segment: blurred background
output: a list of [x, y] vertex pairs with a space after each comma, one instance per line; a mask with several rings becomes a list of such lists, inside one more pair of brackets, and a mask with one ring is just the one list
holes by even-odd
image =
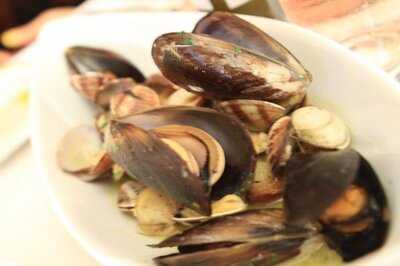
[[0, 31], [1, 35], [0, 50], [0, 64], [4, 64], [20, 49], [33, 41], [43, 25], [55, 19], [80, 12], [86, 13], [144, 10], [150, 11], [155, 10], [225, 10], [238, 13], [262, 16], [289, 21], [311, 29], [327, 36], [339, 42], [364, 56], [373, 63], [383, 68], [393, 76], [399, 78], [400, 52], [400, 0], [394, 0], [91, 0], [87, 1], [79, 0], [0, 0]]

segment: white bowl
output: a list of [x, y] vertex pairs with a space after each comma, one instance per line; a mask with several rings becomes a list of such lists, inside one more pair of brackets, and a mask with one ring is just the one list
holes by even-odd
[[[33, 117], [33, 145], [38, 166], [50, 189], [51, 200], [58, 214], [73, 236], [81, 243], [84, 248], [100, 262], [107, 265], [151, 265], [151, 258], [172, 251], [152, 249], [145, 245], [158, 241], [138, 234], [134, 220], [118, 211], [115, 204], [116, 198], [114, 189], [107, 184], [96, 183], [92, 184], [84, 183], [61, 171], [56, 164], [55, 153], [58, 142], [68, 128], [81, 124], [93, 124], [94, 109], [70, 87], [67, 70], [63, 55], [65, 48], [72, 45], [89, 45], [107, 48], [125, 55], [148, 75], [156, 71], [150, 55], [152, 41], [160, 34], [173, 31], [191, 31], [195, 23], [203, 14], [199, 13], [127, 13], [76, 17], [56, 22], [48, 26], [41, 36], [39, 41], [42, 48], [43, 59], [38, 64], [34, 83], [32, 111]], [[314, 76], [314, 80], [309, 90], [309, 94], [314, 104], [331, 110], [343, 118], [352, 130], [354, 147], [364, 154], [377, 171], [386, 190], [392, 212], [392, 222], [387, 242], [383, 248], [353, 263], [355, 265], [397, 265], [400, 258], [400, 208], [400, 122], [400, 107], [399, 86], [381, 71], [371, 66], [341, 46], [316, 34], [287, 23], [256, 17], [244, 17], [260, 27], [290, 49]]]

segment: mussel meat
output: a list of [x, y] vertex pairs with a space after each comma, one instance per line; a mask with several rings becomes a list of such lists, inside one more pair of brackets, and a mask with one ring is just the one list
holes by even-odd
[[346, 150], [294, 155], [289, 161], [285, 170], [287, 183], [284, 195], [286, 209], [288, 213], [288, 222], [294, 224], [302, 224], [307, 222], [319, 220], [324, 227], [323, 231], [327, 237], [329, 242], [342, 256], [345, 261], [350, 261], [380, 247], [384, 243], [387, 233], [388, 223], [386, 215], [387, 211], [387, 204], [385, 194], [377, 176], [370, 164], [357, 152], [351, 149]]

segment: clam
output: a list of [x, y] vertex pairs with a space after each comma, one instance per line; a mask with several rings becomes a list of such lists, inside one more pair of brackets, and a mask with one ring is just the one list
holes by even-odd
[[137, 68], [124, 58], [122, 56], [110, 51], [102, 49], [87, 47], [79, 46], [75, 46], [67, 49], [66, 54], [66, 58], [70, 71], [75, 74], [83, 74], [89, 72], [110, 72], [116, 76], [120, 78], [124, 78], [128, 77], [134, 80], [139, 83], [144, 81], [144, 77], [142, 73]]
[[259, 155], [266, 152], [268, 143], [268, 135], [264, 132], [251, 132], [250, 134], [253, 144], [256, 154]]
[[145, 188], [140, 191], [137, 197], [133, 212], [138, 222], [139, 227], [143, 233], [147, 235], [160, 236], [167, 236], [173, 234], [177, 232], [177, 228], [176, 228], [172, 219], [173, 214], [175, 213], [178, 207], [176, 203], [171, 199], [150, 188]]
[[226, 113], [231, 114], [238, 118], [242, 122], [244, 123], [249, 130], [257, 132], [263, 132], [268, 131], [271, 126], [276, 120], [285, 115], [286, 111], [284, 108], [276, 104], [264, 101], [254, 100], [246, 100], [240, 99], [238, 100], [231, 100], [225, 101], [218, 103], [218, 109]]
[[85, 181], [92, 181], [100, 177], [111, 168], [112, 162], [108, 154], [104, 151], [100, 137], [95, 128], [88, 126], [79, 126], [69, 130], [63, 137], [59, 144], [57, 152], [57, 157], [60, 168], [66, 172], [77, 174], [79, 178]]
[[139, 194], [145, 187], [144, 185], [136, 181], [132, 180], [128, 181], [127, 181], [122, 184], [119, 190], [117, 203], [118, 207], [121, 211], [134, 213], [133, 212], [136, 205]]
[[[170, 106], [172, 107], [163, 107], [151, 110], [124, 118], [121, 122], [135, 125], [144, 129], [150, 130], [168, 125], [178, 125], [194, 127], [202, 130], [211, 136], [218, 142], [225, 154], [225, 168], [221, 177], [212, 187], [212, 199], [218, 199], [229, 194], [237, 194], [244, 195], [246, 192], [252, 180], [255, 164], [255, 152], [248, 132], [236, 119], [224, 114], [208, 108], [194, 107]], [[165, 178], [165, 174], [160, 171], [159, 176]]]
[[349, 147], [351, 140], [350, 133], [343, 121], [329, 111], [312, 106], [307, 106], [296, 110], [292, 114], [292, 124], [298, 138], [302, 142], [317, 148], [326, 149], [344, 149]]
[[288, 222], [294, 224], [303, 224], [307, 222], [319, 220], [324, 226], [323, 231], [328, 239], [328, 243], [338, 250], [345, 261], [350, 261], [378, 248], [384, 243], [387, 234], [388, 222], [384, 214], [387, 212], [387, 204], [384, 192], [377, 176], [370, 164], [357, 152], [351, 149], [341, 150], [342, 151], [320, 152], [309, 154], [297, 154], [289, 160], [286, 170], [286, 179], [287, 183], [284, 195], [285, 203], [288, 215]]
[[145, 80], [144, 85], [149, 87], [153, 89], [159, 96], [161, 104], [162, 104], [163, 106], [171, 94], [172, 95], [175, 91], [180, 89], [181, 88], [177, 86], [160, 74], [155, 74], [151, 75]]
[[170, 95], [166, 101], [165, 105], [174, 105], [195, 106], [200, 106], [204, 101], [203, 97], [200, 96], [192, 93], [183, 89], [178, 89]]
[[106, 72], [107, 73], [95, 72], [87, 72], [83, 74], [73, 74], [70, 79], [71, 85], [82, 95], [91, 101], [96, 103], [96, 99], [102, 90], [103, 91], [106, 84], [116, 79], [116, 78], [113, 74]]
[[170, 125], [153, 129], [158, 135], [172, 139], [181, 144], [194, 156], [197, 166], [202, 168], [208, 165], [208, 172], [206, 177], [210, 186], [213, 186], [221, 177], [225, 168], [225, 156], [224, 151], [220, 144], [214, 138], [204, 131], [194, 127], [179, 125]]
[[257, 52], [240, 47], [232, 43], [227, 42], [204, 35], [189, 33], [169, 33], [158, 37], [153, 44], [152, 55], [155, 62], [165, 77], [181, 87], [199, 95], [209, 98], [221, 100], [240, 99], [255, 99], [273, 102], [286, 100], [295, 95], [309, 83], [309, 79], [302, 74], [295, 72], [280, 62], [271, 59]]
[[178, 156], [186, 163], [188, 168], [191, 173], [197, 176], [201, 175], [200, 174], [200, 169], [198, 164], [192, 153], [186, 149], [176, 141], [164, 138], [165, 139], [161, 138], [162, 141], [166, 144], [174, 151], [175, 151]]
[[292, 146], [290, 142], [290, 139], [292, 131], [291, 119], [289, 116], [285, 116], [276, 121], [272, 126], [268, 134], [268, 142], [267, 149], [268, 161], [274, 170], [279, 167], [284, 166], [289, 159], [291, 155], [292, 151]]
[[127, 90], [121, 91], [112, 95], [110, 101], [110, 111], [113, 116], [118, 118], [131, 115], [136, 113], [145, 111], [151, 109], [160, 105], [160, 101], [157, 93], [150, 88], [146, 86], [142, 85], [134, 85]]
[[185, 209], [180, 212], [178, 218], [176, 215], [173, 219], [174, 221], [186, 224], [189, 223], [199, 222], [206, 221], [213, 218], [229, 215], [243, 211], [247, 209], [247, 205], [238, 195], [230, 194], [232, 195], [227, 195], [211, 204], [211, 216], [203, 216], [189, 209]]

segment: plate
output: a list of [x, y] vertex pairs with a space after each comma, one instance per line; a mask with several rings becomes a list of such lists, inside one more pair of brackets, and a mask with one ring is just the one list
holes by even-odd
[[[109, 49], [122, 54], [132, 61], [147, 75], [156, 72], [156, 68], [152, 61], [150, 54], [151, 45], [154, 39], [161, 34], [173, 31], [191, 31], [196, 21], [205, 14], [199, 13], [126, 13], [122, 14], [106, 14], [91, 16], [77, 16], [50, 24], [40, 36], [38, 45], [41, 49], [42, 59], [38, 64], [33, 84], [32, 111], [33, 120], [32, 139], [37, 166], [49, 189], [51, 201], [57, 213], [70, 232], [88, 252], [100, 262], [107, 265], [152, 265], [151, 258], [155, 256], [170, 253], [172, 250], [155, 250], [145, 245], [159, 241], [137, 234], [135, 221], [117, 210], [115, 190], [107, 184], [98, 183], [90, 184], [82, 182], [63, 172], [57, 167], [55, 155], [57, 144], [67, 129], [82, 124], [92, 124], [95, 111], [91, 105], [77, 94], [69, 85], [68, 74], [63, 53], [71, 45], [88, 45]], [[399, 134], [400, 130], [400, 89], [397, 83], [391, 79], [382, 71], [370, 65], [343, 47], [314, 33], [287, 23], [256, 17], [243, 17], [264, 30], [278, 40], [293, 52], [313, 75], [314, 80], [309, 90], [310, 99], [314, 104], [331, 110], [343, 118], [352, 131], [354, 141], [353, 146], [366, 156], [382, 178], [382, 182], [389, 198], [393, 222], [386, 245], [378, 251], [353, 263], [353, 265], [388, 265], [399, 261], [400, 239], [400, 223], [396, 223], [400, 218], [400, 142]]]

